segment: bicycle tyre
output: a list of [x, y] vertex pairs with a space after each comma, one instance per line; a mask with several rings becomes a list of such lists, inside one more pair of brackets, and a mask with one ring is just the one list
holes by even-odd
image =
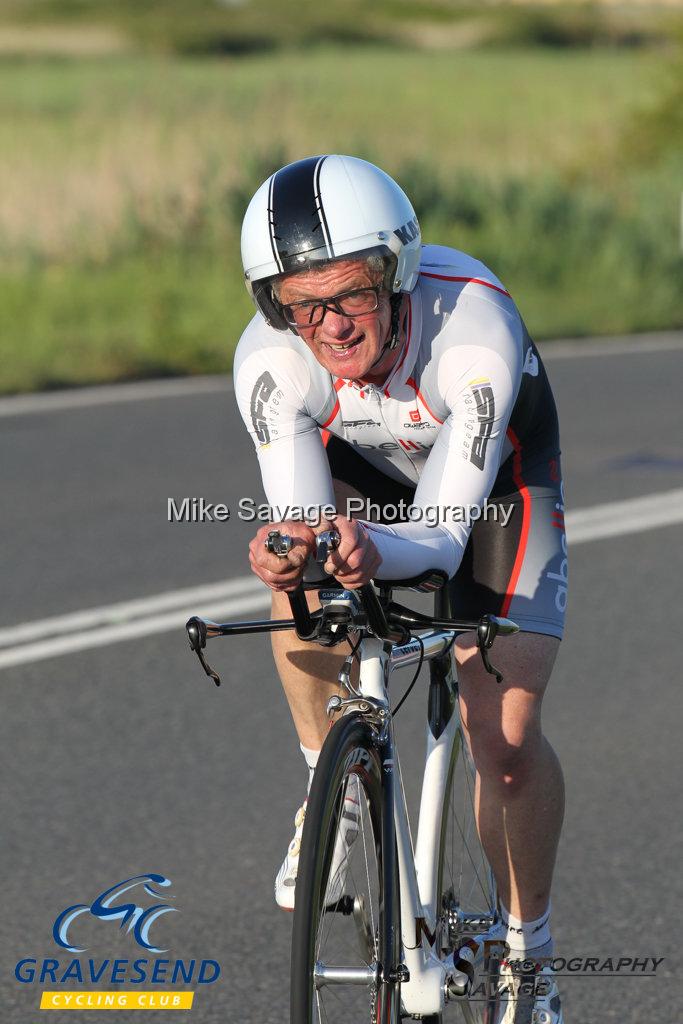
[[[495, 919], [497, 915], [497, 892], [494, 878], [480, 842], [475, 819], [475, 798], [476, 774], [462, 729], [458, 726], [444, 798], [438, 865], [440, 920], [443, 954], [459, 949], [467, 939], [476, 938], [485, 933], [486, 929], [473, 923], [477, 915]], [[425, 1018], [425, 1024], [448, 1024], [458, 1018], [459, 1009], [467, 1024], [493, 1024], [499, 1013], [498, 978], [496, 965], [492, 960], [485, 973], [480, 959], [479, 967], [470, 997], [458, 998], [447, 1004], [444, 1014]]]
[[[400, 984], [395, 973], [400, 961], [400, 926], [399, 895], [393, 815], [393, 776], [383, 778], [382, 759], [376, 730], [357, 712], [343, 717], [333, 726], [322, 748], [309, 797], [303, 833], [296, 890], [291, 959], [291, 1024], [316, 1024], [354, 1019], [354, 1024], [400, 1024]], [[360, 818], [361, 808], [366, 820], [359, 825], [359, 830], [368, 827], [362, 838], [368, 868], [367, 846], [374, 848], [374, 878], [368, 869], [368, 885], [376, 881], [378, 910], [364, 924], [369, 948], [375, 956], [376, 980], [366, 986], [337, 984], [333, 986], [321, 985], [321, 945], [340, 911], [331, 911], [325, 900], [340, 818], [344, 811], [344, 798], [350, 784], [358, 786]], [[358, 926], [355, 909], [360, 897], [353, 898], [353, 923]], [[367, 918], [366, 906], [359, 902], [359, 915]], [[333, 1000], [331, 1013], [324, 1001]], [[362, 961], [367, 963], [372, 955], [370, 951]]]

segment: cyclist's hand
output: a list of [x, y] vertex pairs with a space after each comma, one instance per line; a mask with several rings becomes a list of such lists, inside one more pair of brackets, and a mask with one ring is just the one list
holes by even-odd
[[316, 529], [316, 533], [329, 529], [336, 529], [340, 536], [340, 543], [338, 548], [330, 553], [324, 567], [327, 573], [335, 576], [344, 587], [357, 588], [369, 582], [376, 575], [381, 563], [381, 557], [368, 531], [358, 521], [337, 515], [332, 523], [324, 521]]
[[[267, 524], [259, 530], [249, 546], [249, 555], [252, 571], [270, 588], [277, 591], [294, 591], [302, 580], [305, 567], [309, 557], [315, 552], [315, 535], [311, 528], [301, 521], [285, 521], [279, 523]], [[269, 532], [275, 529], [292, 538], [293, 546], [286, 556], [282, 557], [268, 551], [266, 547]]]

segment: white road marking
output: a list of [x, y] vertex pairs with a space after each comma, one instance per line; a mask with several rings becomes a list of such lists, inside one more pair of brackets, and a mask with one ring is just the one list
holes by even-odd
[[[178, 641], [182, 643], [180, 632], [190, 616], [201, 611], [202, 617], [216, 621], [225, 621], [233, 616], [266, 608], [271, 604], [269, 594], [262, 585], [259, 593], [244, 597], [240, 600], [206, 605], [200, 604], [180, 610], [174, 610], [161, 615], [153, 615], [140, 619], [102, 627], [89, 631], [58, 636], [19, 646], [8, 647], [0, 652], [0, 669], [26, 663], [103, 646], [123, 641], [173, 630], [178, 630]], [[41, 635], [40, 623], [34, 623], [35, 635]]]
[[[182, 628], [189, 617], [195, 614], [217, 621], [269, 608], [270, 592], [252, 575], [223, 583], [216, 583], [183, 589], [0, 629], [0, 668], [8, 667]], [[683, 488], [567, 512], [566, 527], [570, 547], [595, 540], [641, 532], [683, 522]]]
[[[168, 398], [233, 391], [232, 376], [226, 374], [176, 378], [68, 389], [62, 391], [34, 393], [0, 397], [0, 417], [45, 413], [133, 401]], [[620, 337], [559, 340], [540, 343], [539, 347], [544, 361], [560, 358], [579, 358], [683, 350], [683, 332], [672, 331]]]
[[22, 394], [0, 398], [0, 417], [14, 416], [26, 414], [45, 413], [133, 401], [167, 398], [216, 393], [230, 394], [233, 390], [232, 376], [227, 374], [187, 377], [68, 389], [62, 391]]
[[575, 510], [567, 513], [565, 521], [569, 546], [589, 541], [635, 533], [683, 522], [683, 488], [641, 497], [606, 503], [590, 508]]
[[256, 594], [267, 596], [269, 591], [253, 574], [230, 581], [197, 586], [81, 611], [0, 629], [0, 648], [31, 640], [38, 632], [44, 636], [53, 636], [73, 633], [103, 626], [119, 626], [133, 619], [159, 612], [185, 610], [192, 607], [220, 606], [227, 607], [241, 605], [242, 599], [252, 599]]

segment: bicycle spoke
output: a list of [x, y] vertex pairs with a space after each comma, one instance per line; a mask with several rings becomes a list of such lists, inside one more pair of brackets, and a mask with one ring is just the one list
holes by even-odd
[[[442, 933], [444, 937], [444, 952], [456, 949], [469, 937], [483, 934], [488, 925], [474, 924], [473, 918], [483, 918], [485, 922], [492, 919], [496, 912], [495, 884], [480, 843], [475, 814], [476, 782], [474, 767], [467, 753], [465, 738], [460, 736], [451, 786], [444, 811], [448, 818], [444, 825], [444, 844], [441, 891]], [[443, 1011], [443, 1024], [455, 1024], [456, 1020], [464, 1020], [468, 1024], [491, 1024], [488, 1004], [483, 1000], [468, 1002], [466, 998], [448, 1001]], [[475, 990], [482, 979], [480, 959], [475, 966]]]
[[[379, 877], [374, 833], [363, 783], [352, 775], [337, 794], [331, 821], [335, 833], [328, 838], [328, 852], [331, 844], [330, 874], [325, 885], [326, 897], [337, 896], [320, 914], [315, 940], [316, 960], [319, 972], [312, 1004], [315, 1024], [369, 1024], [374, 998], [374, 983], [342, 983], [325, 980], [325, 971], [371, 968], [377, 959]], [[357, 822], [349, 822], [349, 794], [354, 801], [357, 795]], [[349, 845], [348, 839], [355, 827], [358, 832]], [[342, 857], [341, 863], [334, 865], [335, 856]], [[345, 806], [348, 814], [344, 819]]]
[[[461, 901], [470, 904], [470, 910], [475, 908], [471, 906], [477, 886], [484, 901], [484, 909], [489, 909], [491, 898], [486, 885], [482, 880], [481, 869], [485, 867], [485, 860], [481, 851], [474, 813], [474, 793], [472, 786], [469, 758], [466, 752], [466, 744], [463, 736], [461, 743], [462, 770], [459, 777], [463, 780], [462, 810], [459, 814], [455, 806], [455, 795], [452, 791], [449, 805], [451, 836], [451, 851], [454, 851], [456, 842], [455, 831], [456, 826], [460, 840], [460, 865], [457, 888], [451, 871], [451, 883], [460, 895]], [[463, 880], [465, 873], [466, 857], [469, 862], [473, 875], [468, 891], [463, 892]], [[473, 854], [469, 835], [479, 851], [479, 865]]]

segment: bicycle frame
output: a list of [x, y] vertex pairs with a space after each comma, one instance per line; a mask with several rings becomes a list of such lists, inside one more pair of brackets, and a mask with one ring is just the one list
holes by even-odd
[[[394, 815], [399, 872], [402, 946], [409, 979], [401, 985], [401, 997], [406, 1012], [425, 1015], [443, 1012], [446, 979], [453, 971], [453, 955], [443, 960], [434, 951], [438, 928], [438, 860], [444, 801], [455, 745], [459, 738], [459, 716], [456, 701], [438, 736], [429, 731], [420, 805], [416, 847], [413, 846], [399, 761], [396, 752], [390, 714], [384, 753], [383, 771], [394, 774]], [[382, 641], [366, 636], [359, 647], [360, 667], [359, 693], [390, 711], [385, 681], [394, 669], [417, 664], [421, 657], [420, 642], [415, 639], [390, 650]], [[444, 653], [452, 638], [452, 633], [435, 630], [420, 636], [424, 649], [423, 662], [431, 661]], [[452, 667], [449, 680], [451, 691], [455, 691]]]
[[[429, 1016], [442, 1013], [446, 999], [465, 992], [469, 979], [455, 964], [453, 952], [442, 958], [442, 909], [438, 904], [441, 886], [439, 857], [444, 820], [444, 803], [461, 735], [453, 659], [446, 655], [456, 634], [475, 631], [479, 650], [486, 670], [500, 682], [503, 678], [486, 655], [497, 635], [517, 632], [516, 623], [488, 614], [475, 623], [449, 619], [446, 591], [436, 594], [438, 613], [431, 620], [399, 605], [388, 604], [390, 588], [384, 584], [383, 606], [370, 584], [356, 590], [322, 589], [318, 593], [322, 611], [310, 614], [302, 587], [290, 595], [293, 619], [218, 624], [193, 616], [186, 625], [189, 642], [207, 674], [220, 686], [220, 679], [202, 655], [208, 637], [292, 629], [301, 638], [330, 646], [347, 637], [347, 632], [360, 630], [360, 640], [340, 671], [339, 680], [350, 696], [330, 698], [329, 713], [355, 710], [369, 717], [379, 729], [377, 743], [385, 779], [385, 800], [393, 812], [393, 822], [385, 812], [384, 843], [396, 844], [400, 899], [401, 964], [390, 964], [388, 969], [400, 971], [402, 1005], [408, 1015]], [[431, 661], [429, 727], [416, 842], [413, 846], [387, 688], [388, 678], [395, 669]], [[322, 984], [370, 984], [372, 972], [366, 969], [326, 968]], [[467, 926], [472, 933], [484, 933], [497, 921], [497, 909], [487, 907], [487, 913], [457, 913], [457, 923]], [[434, 592], [444, 581], [433, 578], [444, 574], [429, 573], [403, 584]], [[349, 672], [354, 656], [360, 661], [359, 683], [352, 685]], [[471, 1018], [466, 996], [461, 1005], [467, 1019]], [[274, 531], [271, 539], [287, 540]], [[450, 933], [452, 910], [447, 925]]]

